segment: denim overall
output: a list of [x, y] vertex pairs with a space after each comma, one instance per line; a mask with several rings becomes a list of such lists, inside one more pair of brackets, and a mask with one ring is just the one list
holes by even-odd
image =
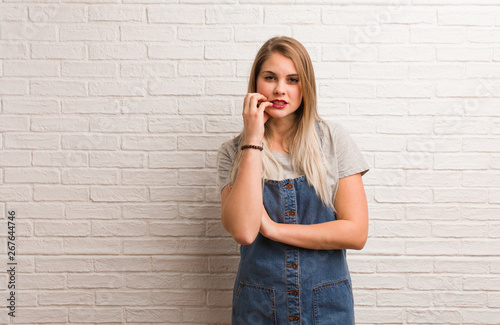
[[[354, 324], [353, 301], [350, 276], [346, 260], [345, 250], [318, 250], [304, 249], [270, 240], [259, 233], [252, 245], [240, 246], [241, 259], [233, 293], [232, 324], [243, 325], [272, 324], [304, 324], [347, 325]], [[311, 224], [327, 222], [336, 219], [335, 213], [331, 207], [325, 207], [313, 188], [308, 183], [304, 175], [297, 178], [280, 181], [268, 180], [264, 182], [263, 197], [264, 205], [271, 219], [278, 223], [299, 224]]]

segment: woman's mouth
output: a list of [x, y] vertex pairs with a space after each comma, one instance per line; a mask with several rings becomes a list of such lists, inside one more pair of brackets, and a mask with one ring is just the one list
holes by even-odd
[[273, 107], [276, 108], [281, 109], [285, 108], [288, 103], [284, 100], [279, 99], [271, 101], [272, 104], [273, 102]]

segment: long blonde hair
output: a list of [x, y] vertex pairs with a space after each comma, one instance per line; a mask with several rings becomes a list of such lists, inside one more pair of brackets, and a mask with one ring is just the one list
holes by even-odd
[[[332, 197], [326, 181], [327, 169], [324, 156], [320, 146], [320, 142], [316, 125], [321, 120], [317, 112], [317, 101], [315, 77], [312, 62], [306, 49], [301, 43], [290, 37], [283, 36], [269, 39], [259, 50], [254, 61], [249, 79], [248, 92], [253, 93], [257, 92], [257, 78], [264, 63], [273, 53], [278, 53], [292, 60], [297, 71], [302, 89], [302, 103], [296, 111], [293, 125], [283, 138], [283, 147], [290, 155], [294, 171], [304, 173], [308, 182], [314, 189], [325, 205], [332, 206]], [[267, 145], [272, 142], [273, 132], [266, 121], [263, 143], [262, 160], [262, 179], [270, 179], [282, 176], [282, 168]], [[231, 182], [235, 180], [241, 159], [241, 150], [238, 149], [231, 174]], [[275, 165], [279, 175], [271, 175], [271, 164]], [[238, 138], [240, 143], [244, 143], [244, 133], [242, 132]]]

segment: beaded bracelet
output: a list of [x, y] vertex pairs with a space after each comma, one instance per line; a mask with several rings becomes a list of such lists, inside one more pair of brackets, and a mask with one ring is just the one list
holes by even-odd
[[263, 150], [263, 147], [262, 146], [252, 145], [242, 145], [240, 149], [242, 150], [250, 148], [255, 149], [257, 149], [261, 151]]

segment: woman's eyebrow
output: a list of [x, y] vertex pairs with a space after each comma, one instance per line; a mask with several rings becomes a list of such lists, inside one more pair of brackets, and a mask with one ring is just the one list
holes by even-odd
[[[272, 71], [266, 70], [267, 71], [263, 71], [263, 73], [269, 73], [275, 75], [277, 74]], [[288, 77], [298, 77], [298, 74], [290, 74], [288, 75], [286, 76]]]

